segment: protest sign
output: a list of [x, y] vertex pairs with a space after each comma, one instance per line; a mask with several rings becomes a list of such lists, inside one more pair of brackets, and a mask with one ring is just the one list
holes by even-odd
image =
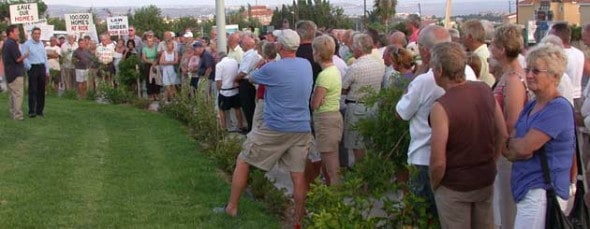
[[39, 17], [37, 3], [31, 3], [29, 4], [20, 4], [10, 5], [10, 14], [11, 24], [21, 24], [30, 22], [34, 22], [39, 20]]
[[117, 36], [128, 35], [128, 28], [129, 28], [128, 24], [128, 20], [127, 16], [117, 16], [115, 17], [108, 17], [107, 20], [107, 25], [108, 31], [110, 36]]
[[91, 29], [91, 25], [94, 25], [93, 19], [91, 13], [78, 13], [74, 14], [66, 14], [64, 15], [66, 26], [66, 30], [71, 33], [88, 33]]

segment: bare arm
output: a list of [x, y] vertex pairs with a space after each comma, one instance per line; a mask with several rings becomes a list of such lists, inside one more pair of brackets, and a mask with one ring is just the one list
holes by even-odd
[[506, 85], [504, 89], [504, 115], [506, 123], [506, 130], [510, 131], [513, 130], [515, 125], [522, 110], [524, 106], [524, 102], [526, 98], [526, 91], [521, 81], [517, 75], [512, 74], [506, 77]]
[[544, 144], [550, 140], [550, 136], [536, 129], [532, 129], [522, 138], [508, 138], [507, 150], [504, 151], [504, 155], [507, 159], [511, 161], [520, 160], [525, 160], [531, 158], [536, 150], [540, 149]]
[[311, 106], [312, 110], [315, 110], [319, 108], [323, 103], [325, 97], [327, 93], [327, 89], [323, 87], [316, 86], [314, 90], [313, 97], [312, 96]]
[[431, 111], [430, 120], [432, 130], [431, 143], [431, 153], [429, 171], [430, 169], [430, 180], [433, 191], [439, 187], [442, 180], [445, 174], [446, 166], [446, 144], [447, 144], [449, 128], [447, 115], [444, 109], [441, 104], [437, 102], [433, 104]]
[[500, 107], [498, 103], [496, 101], [495, 110], [495, 119], [497, 135], [496, 139], [495, 152], [495, 157], [496, 159], [501, 155], [504, 150], [506, 141], [508, 137], [508, 131], [507, 131], [505, 122], [503, 114]]

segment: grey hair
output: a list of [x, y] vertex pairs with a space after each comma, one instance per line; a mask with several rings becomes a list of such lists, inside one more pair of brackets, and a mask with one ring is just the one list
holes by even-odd
[[558, 36], [551, 34], [550, 34], [546, 36], [539, 42], [542, 43], [546, 43], [550, 44], [555, 45], [561, 48], [564, 48], [564, 45], [562, 40]]
[[433, 47], [435, 45], [439, 43], [446, 42], [451, 42], [451, 37], [447, 29], [437, 25], [430, 25], [425, 27], [420, 31], [418, 40], [419, 44], [425, 48], [429, 49]]
[[301, 40], [313, 40], [316, 34], [317, 29], [317, 25], [312, 21], [308, 20], [301, 20], [303, 21], [298, 21], [296, 25], [296, 31], [299, 35], [301, 38]]
[[452, 38], [459, 38], [461, 37], [459, 32], [458, 30], [453, 28], [449, 28], [448, 30], [449, 34], [451, 37]]
[[541, 60], [547, 64], [547, 71], [556, 75], [558, 83], [564, 73], [566, 69], [567, 62], [567, 58], [565, 53], [563, 49], [555, 45], [547, 43], [543, 43], [535, 46], [527, 52], [526, 61], [528, 67], [534, 65], [537, 60]]
[[370, 54], [372, 51], [373, 47], [373, 43], [372, 39], [369, 35], [365, 34], [357, 34], [353, 36], [353, 41], [352, 46], [361, 50], [363, 54]]

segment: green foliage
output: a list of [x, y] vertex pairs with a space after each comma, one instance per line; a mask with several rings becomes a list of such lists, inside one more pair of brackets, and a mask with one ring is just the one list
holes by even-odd
[[128, 91], [121, 87], [113, 87], [108, 83], [104, 81], [101, 81], [98, 86], [99, 97], [104, 99], [110, 103], [113, 104], [119, 104], [128, 103], [132, 101], [134, 99], [135, 95], [131, 92]]
[[129, 12], [128, 17], [129, 24], [134, 26], [138, 31], [144, 31], [152, 30], [157, 36], [161, 37], [164, 31], [168, 30], [169, 28], [165, 23], [161, 14], [161, 9], [154, 5], [148, 5], [150, 6], [145, 6], [138, 9], [132, 14]]
[[61, 96], [61, 97], [65, 99], [69, 99], [73, 100], [78, 99], [78, 94], [76, 90], [65, 90]]
[[133, 90], [140, 75], [138, 67], [139, 67], [140, 61], [138, 55], [131, 55], [127, 58], [122, 59], [119, 63], [119, 71], [117, 72], [117, 76], [118, 82], [128, 90]]
[[174, 21], [168, 24], [168, 25], [170, 29], [171, 30], [175, 32], [183, 32], [187, 29], [189, 29], [194, 32], [199, 31], [199, 24], [197, 19], [193, 17], [189, 17], [185, 16], [177, 19]]
[[582, 34], [582, 27], [578, 25], [572, 25], [572, 31], [571, 40], [573, 41], [577, 41], [581, 40]]
[[[378, 93], [367, 90], [368, 94], [363, 100], [367, 106], [376, 108], [374, 114], [365, 119], [361, 119], [355, 128], [359, 131], [365, 140], [367, 152], [362, 161], [356, 163], [353, 170], [343, 174], [344, 178], [342, 185], [329, 187], [322, 184], [313, 185], [308, 193], [307, 208], [309, 215], [305, 223], [308, 228], [402, 228], [406, 226], [422, 228], [436, 228], [436, 221], [427, 210], [427, 206], [424, 200], [410, 193], [407, 183], [408, 176], [414, 172], [413, 168], [407, 165], [407, 151], [409, 142], [408, 123], [397, 118], [395, 106], [403, 94], [403, 85], [399, 87], [391, 87], [383, 89]], [[375, 214], [376, 210], [383, 214]]]
[[[389, 32], [390, 27], [389, 26], [392, 20], [395, 15], [396, 10], [397, 0], [374, 0], [373, 10], [368, 13], [368, 23], [369, 27], [377, 30], [383, 32]], [[381, 25], [381, 27], [376, 25]]]
[[331, 29], [329, 28], [347, 29], [352, 28], [353, 24], [351, 20], [344, 14], [344, 10], [340, 7], [333, 6], [328, 0], [298, 0], [296, 3], [294, 0], [292, 5], [282, 5], [280, 9], [277, 7], [274, 12], [271, 23], [276, 28], [281, 28], [283, 19], [287, 19], [290, 23], [292, 28], [294, 27], [293, 23], [299, 20], [310, 20], [315, 22], [319, 28]]
[[64, 31], [66, 30], [65, 19], [63, 18], [56, 17], [52, 17], [47, 19], [47, 23], [51, 25], [54, 25], [54, 29], [56, 30], [60, 30]]

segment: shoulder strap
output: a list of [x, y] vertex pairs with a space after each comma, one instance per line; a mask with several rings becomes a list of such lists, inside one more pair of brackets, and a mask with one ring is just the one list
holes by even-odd
[[544, 146], [539, 150], [538, 154], [539, 152], [541, 162], [543, 173], [546, 186], [547, 189], [553, 189], [553, 185], [552, 185], [550, 176], [548, 162], [546, 153], [545, 148], [545, 146]]

